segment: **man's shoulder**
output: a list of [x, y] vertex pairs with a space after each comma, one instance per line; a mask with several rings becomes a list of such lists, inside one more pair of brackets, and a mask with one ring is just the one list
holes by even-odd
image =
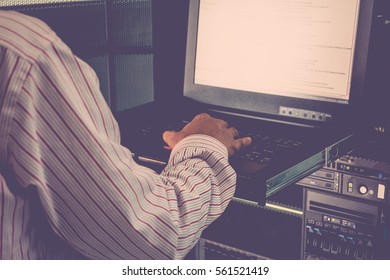
[[0, 11], [0, 45], [14, 52], [18, 53], [18, 55], [34, 62], [41, 54], [53, 41], [57, 40], [56, 34], [42, 21], [36, 18], [14, 11]]

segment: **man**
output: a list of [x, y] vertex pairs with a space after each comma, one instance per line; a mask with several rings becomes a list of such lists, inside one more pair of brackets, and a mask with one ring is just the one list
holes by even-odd
[[67, 259], [84, 257], [98, 259], [160, 259], [183, 258], [195, 244], [204, 228], [222, 214], [234, 193], [236, 176], [228, 161], [228, 156], [251, 142], [250, 138], [238, 138], [238, 130], [228, 127], [227, 123], [204, 114], [199, 115], [179, 132], [165, 132], [163, 138], [172, 149], [171, 157], [166, 168], [159, 174], [135, 163], [129, 151], [121, 145], [118, 127], [100, 92], [97, 77], [91, 68], [72, 54], [71, 50], [40, 20], [10, 11], [0, 11], [0, 244], [0, 259]]

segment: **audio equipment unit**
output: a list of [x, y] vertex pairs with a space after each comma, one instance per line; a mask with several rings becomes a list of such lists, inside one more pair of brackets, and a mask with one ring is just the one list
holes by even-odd
[[331, 193], [306, 188], [304, 196], [305, 203], [302, 239], [302, 259], [389, 259], [390, 254], [388, 236], [387, 238], [389, 208], [387, 204], [379, 204]]
[[376, 134], [365, 138], [347, 153], [338, 157], [335, 161], [298, 182], [299, 186], [304, 186], [303, 210], [302, 259], [390, 259], [390, 245], [387, 234], [389, 229], [390, 201], [389, 197], [390, 177], [390, 158], [387, 146], [389, 142], [385, 135]]
[[316, 189], [341, 194], [348, 197], [354, 197], [360, 199], [376, 202], [384, 203], [388, 203], [389, 199], [389, 193], [388, 189], [390, 185], [390, 168], [388, 163], [369, 159], [356, 157], [347, 155], [341, 157], [329, 165], [315, 172], [298, 182], [299, 185], [309, 188]]

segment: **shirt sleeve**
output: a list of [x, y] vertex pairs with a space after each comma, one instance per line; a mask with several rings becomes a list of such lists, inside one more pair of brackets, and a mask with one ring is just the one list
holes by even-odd
[[161, 174], [135, 163], [129, 150], [121, 146], [118, 127], [100, 92], [96, 76], [90, 67], [72, 54], [68, 47], [58, 40], [44, 51], [38, 61], [30, 69], [16, 103], [13, 121], [9, 137], [9, 163], [22, 187], [35, 186], [50, 225], [57, 234], [74, 248], [89, 258], [100, 259], [162, 259], [183, 258], [198, 240], [203, 229], [223, 212], [234, 193], [236, 176], [228, 161], [226, 148], [216, 139], [203, 135], [193, 135], [182, 140], [173, 150], [168, 164]]

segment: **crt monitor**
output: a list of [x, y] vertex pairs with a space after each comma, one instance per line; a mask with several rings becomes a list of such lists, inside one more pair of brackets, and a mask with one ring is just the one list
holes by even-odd
[[315, 120], [324, 122], [344, 116], [363, 93], [374, 0], [313, 0], [309, 1], [293, 0], [190, 0], [184, 92], [185, 96], [200, 102], [254, 114], [267, 114], [297, 119], [311, 119], [311, 112], [318, 112]]

